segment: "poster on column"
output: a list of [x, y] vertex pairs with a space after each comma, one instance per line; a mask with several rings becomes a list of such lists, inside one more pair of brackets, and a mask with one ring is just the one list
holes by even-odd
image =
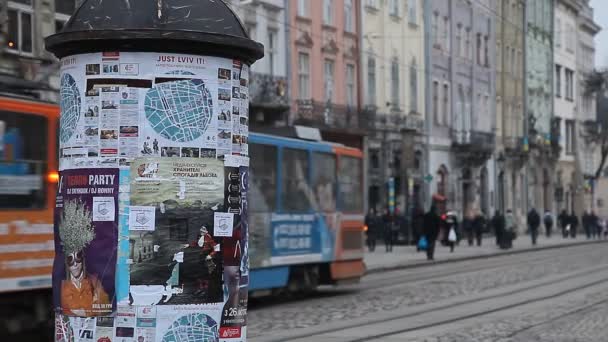
[[131, 165], [131, 188], [130, 205], [137, 207], [153, 207], [154, 228], [150, 230], [130, 230], [130, 294], [134, 305], [164, 305], [218, 303], [222, 302], [222, 257], [218, 238], [214, 236], [214, 213], [224, 211], [224, 170], [222, 161], [212, 158], [137, 158]]
[[55, 215], [55, 247], [56, 255], [53, 271], [53, 294], [54, 306], [58, 312], [71, 316], [81, 316], [85, 317], [106, 315], [112, 313], [115, 308], [115, 274], [117, 249], [118, 181], [118, 169], [97, 168], [87, 169], [66, 170], [61, 172], [56, 200]]
[[220, 338], [239, 342], [245, 335], [243, 330], [246, 324], [247, 303], [248, 295], [248, 260], [245, 256], [247, 245], [246, 200], [249, 160], [245, 157], [230, 155], [225, 157], [225, 207], [228, 214], [234, 215], [232, 236], [223, 239], [222, 246], [224, 265], [225, 301], [222, 312], [220, 331]]

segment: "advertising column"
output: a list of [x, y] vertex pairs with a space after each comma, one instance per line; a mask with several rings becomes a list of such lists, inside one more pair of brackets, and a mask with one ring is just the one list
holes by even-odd
[[61, 32], [46, 39], [46, 48], [60, 59], [60, 107], [59, 156], [60, 176], [55, 208], [55, 255], [53, 273], [53, 291], [55, 319], [55, 342], [94, 342], [242, 342], [247, 336], [247, 298], [249, 281], [247, 203], [249, 164], [249, 66], [263, 55], [263, 46], [249, 39], [239, 19], [223, 1], [180, 0], [180, 6], [170, 5], [170, 1], [159, 1], [85, 0]]

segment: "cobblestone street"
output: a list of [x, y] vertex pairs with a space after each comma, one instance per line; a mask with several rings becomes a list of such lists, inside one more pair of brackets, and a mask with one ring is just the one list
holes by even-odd
[[248, 325], [250, 341], [434, 341], [604, 341], [607, 334], [608, 304], [605, 300], [608, 294], [608, 244], [601, 243], [566, 247], [480, 259], [465, 260], [414, 268], [373, 273], [364, 278], [360, 285], [346, 287], [321, 289], [317, 295], [304, 299], [279, 302], [261, 299], [252, 303]]

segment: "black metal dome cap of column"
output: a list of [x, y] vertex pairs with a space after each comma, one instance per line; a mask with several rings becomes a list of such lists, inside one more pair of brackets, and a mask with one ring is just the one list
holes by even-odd
[[250, 39], [238, 17], [223, 0], [85, 0], [72, 16], [61, 32], [45, 38], [46, 49], [60, 58], [71, 55], [93, 52], [114, 51], [163, 52], [198, 54], [240, 59], [251, 64], [264, 56], [263, 45]]

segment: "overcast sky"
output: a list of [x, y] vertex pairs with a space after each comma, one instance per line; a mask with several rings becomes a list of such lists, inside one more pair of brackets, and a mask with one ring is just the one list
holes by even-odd
[[608, 67], [608, 0], [591, 0], [591, 5], [594, 9], [594, 18], [595, 22], [601, 26], [602, 30], [595, 36], [596, 52], [596, 67]]

